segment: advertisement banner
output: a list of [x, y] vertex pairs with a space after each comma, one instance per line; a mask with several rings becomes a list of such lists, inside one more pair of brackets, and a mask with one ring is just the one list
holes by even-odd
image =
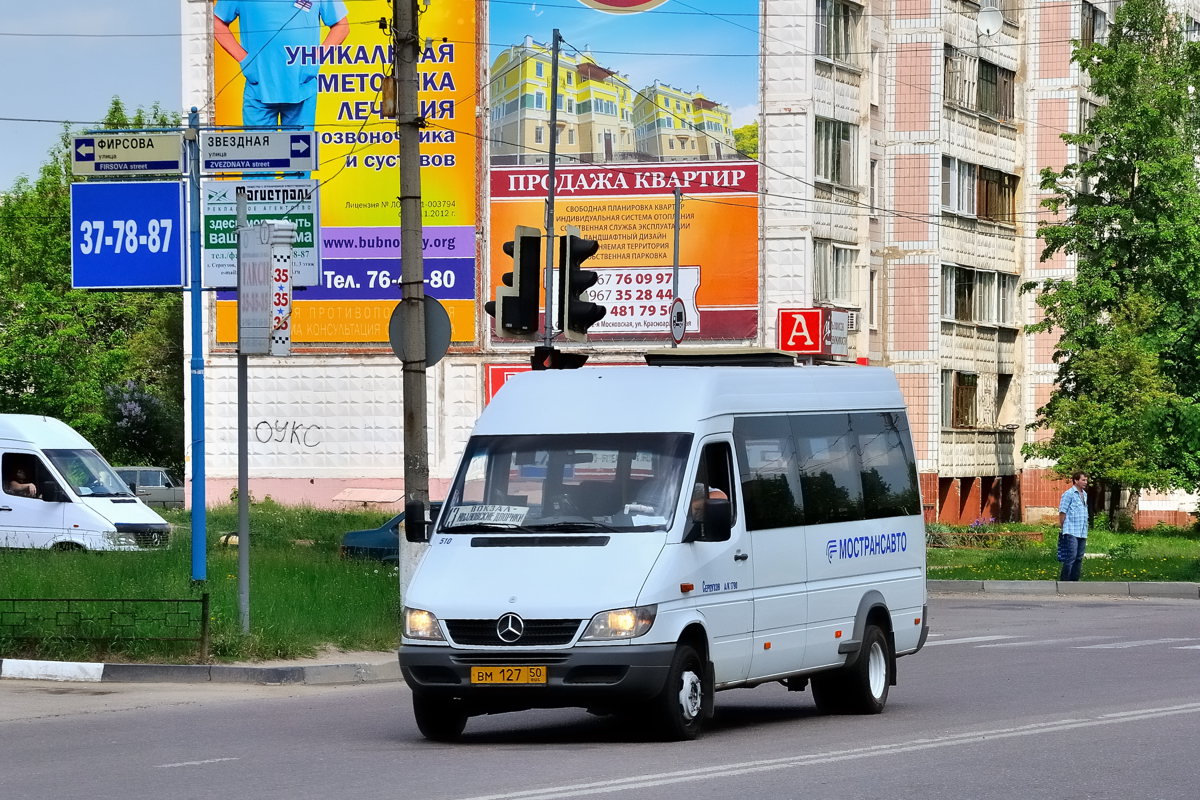
[[[490, 5], [490, 272], [487, 291], [490, 298], [512, 261], [501, 250], [517, 225], [544, 227], [551, 135], [550, 106], [555, 103], [555, 234], [572, 224], [601, 246], [584, 266], [600, 275], [586, 299], [606, 306], [606, 316], [588, 330], [592, 340], [670, 339], [673, 271], [676, 260], [689, 341], [747, 339], [757, 336], [760, 290], [758, 268], [759, 164], [736, 148], [734, 129], [751, 129], [760, 117], [757, 0], [701, 0], [683, 7], [657, 0], [575, 0], [551, 6]], [[553, 30], [560, 31], [557, 91], [551, 84]]]
[[[393, 74], [391, 3], [383, 0], [219, 0], [213, 4], [215, 124], [232, 128], [313, 129], [317, 133], [319, 164], [309, 177], [318, 182], [320, 200], [314, 246], [320, 257], [315, 283], [295, 296], [292, 320], [293, 343], [388, 343], [388, 318], [400, 297], [399, 151], [396, 121], [382, 116], [382, 89]], [[427, 123], [421, 134], [425, 293], [439, 299], [450, 315], [453, 341], [468, 342], [476, 340], [476, 255], [475, 251], [477, 146], [475, 110], [478, 103], [476, 5], [455, 0], [431, 0], [419, 16], [420, 35], [425, 44], [418, 63], [420, 113]], [[217, 302], [217, 342], [236, 342], [236, 294], [222, 291]]]

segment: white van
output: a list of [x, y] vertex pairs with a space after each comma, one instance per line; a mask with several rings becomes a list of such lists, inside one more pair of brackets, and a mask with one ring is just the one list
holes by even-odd
[[37, 415], [0, 414], [0, 478], [3, 482], [0, 497], [0, 547], [69, 550], [137, 550], [168, 545], [170, 525], [131, 493], [125, 482], [86, 439], [61, 420]]
[[404, 629], [398, 656], [421, 732], [433, 740], [456, 740], [469, 716], [538, 707], [568, 707], [645, 716], [667, 739], [693, 739], [714, 710], [714, 691], [781, 681], [794, 691], [811, 685], [818, 708], [829, 713], [880, 713], [896, 677], [896, 658], [919, 651], [927, 635], [924, 521], [904, 403], [894, 375], [886, 369], [856, 366], [631, 366], [529, 372], [511, 377], [480, 416], [404, 601]]

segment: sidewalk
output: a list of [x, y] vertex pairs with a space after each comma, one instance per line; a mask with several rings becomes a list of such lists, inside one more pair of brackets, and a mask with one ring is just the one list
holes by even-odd
[[[138, 664], [41, 661], [18, 659], [0, 659], [0, 678], [93, 682], [219, 683], [246, 683], [270, 685], [300, 684], [317, 685], [399, 681], [401, 676], [395, 651], [369, 652], [328, 651], [313, 658], [275, 661], [204, 665]], [[928, 594], [985, 594], [997, 596], [1029, 595], [1074, 597], [1089, 596], [1146, 599], [1179, 599], [1200, 600], [1200, 584], [1179, 582], [1138, 582], [976, 581], [931, 579], [927, 581]]]
[[1041, 595], [1122, 597], [1152, 599], [1170, 598], [1200, 600], [1200, 584], [1185, 582], [1118, 582], [1096, 581], [1063, 582], [1055, 581], [944, 580], [928, 579], [927, 584], [928, 594], [938, 594], [985, 593], [999, 595]]

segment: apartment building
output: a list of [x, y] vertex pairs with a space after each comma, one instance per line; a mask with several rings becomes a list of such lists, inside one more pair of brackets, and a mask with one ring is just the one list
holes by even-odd
[[[766, 170], [767, 193], [773, 198], [764, 215], [765, 303], [826, 305], [849, 310], [856, 321], [851, 355], [890, 365], [899, 375], [910, 405], [927, 517], [951, 523], [1053, 517], [1064, 483], [1046, 464], [1025, 460], [1020, 453], [1032, 422], [1055, 388], [1054, 334], [1026, 335], [1021, 327], [1037, 320], [1033, 296], [1018, 289], [1025, 282], [1073, 275], [1073, 260], [1062, 252], [1043, 262], [1036, 224], [1043, 217], [1039, 173], [1081, 158], [1060, 136], [1080, 130], [1098, 102], [1072, 55], [1073, 44], [1105, 37], [1115, 3], [1074, 0], [1022, 3], [1013, 0], [919, 0], [908, 2], [817, 0], [815, 19], [804, 16], [805, 3], [771, 3], [764, 21], [765, 74], [792, 78], [765, 82], [763, 159], [779, 170]], [[1184, 521], [1196, 498], [1151, 496], [1142, 501], [1139, 523]], [[795, 150], [796, 140], [811, 142], [811, 151]], [[1184, 8], [1189, 30], [1198, 25]]]

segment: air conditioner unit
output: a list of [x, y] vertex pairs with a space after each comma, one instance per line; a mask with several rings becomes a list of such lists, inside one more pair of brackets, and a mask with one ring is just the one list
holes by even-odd
[[848, 331], [859, 331], [859, 311], [847, 311], [847, 327]]

